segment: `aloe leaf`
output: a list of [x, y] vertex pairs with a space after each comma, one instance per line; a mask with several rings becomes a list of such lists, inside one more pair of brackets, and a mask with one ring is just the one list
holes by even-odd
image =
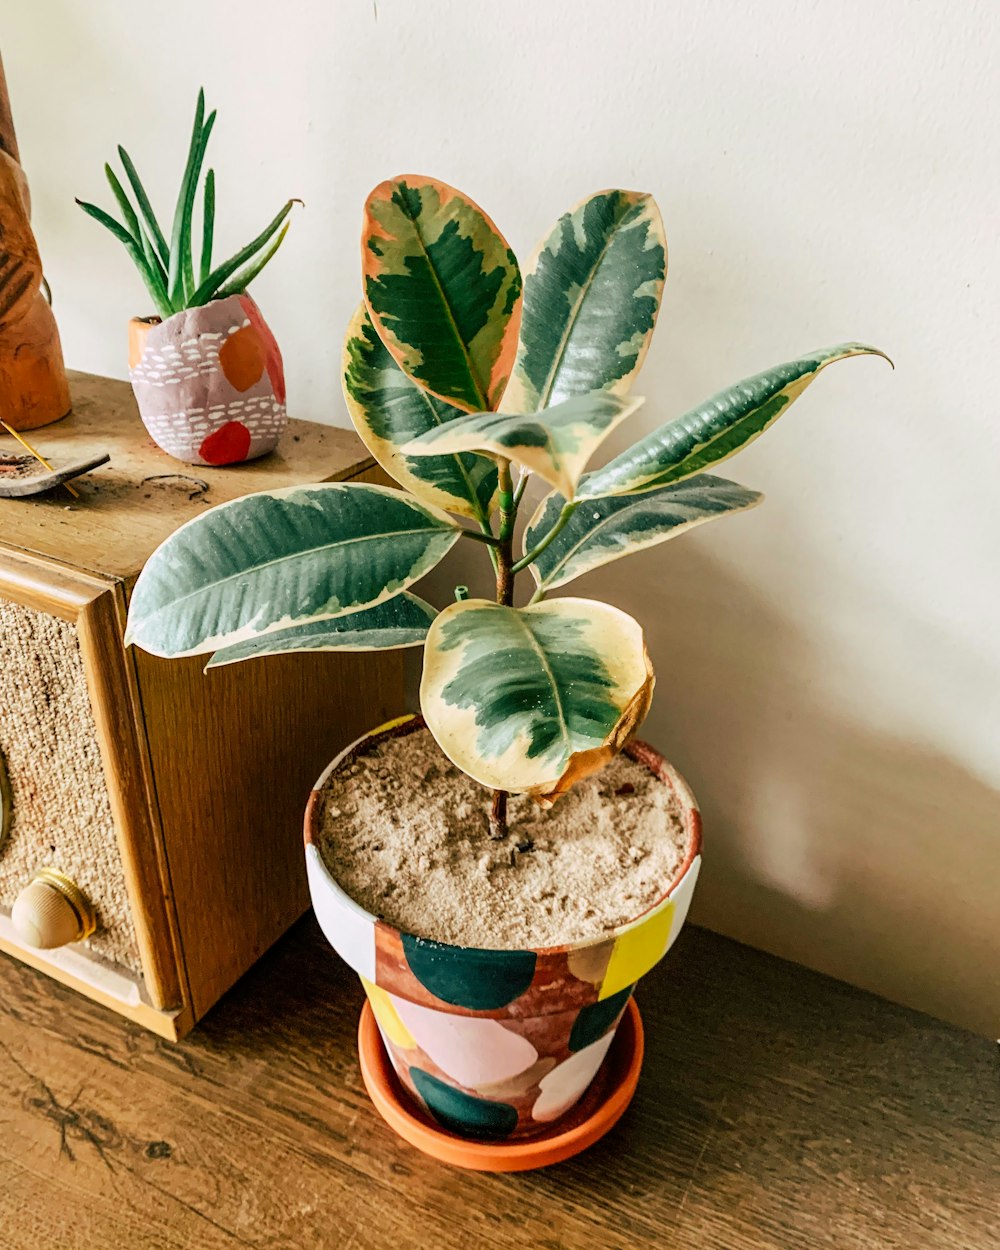
[[436, 617], [427, 636], [420, 700], [427, 725], [444, 752], [458, 767], [485, 786], [532, 795], [547, 804], [582, 777], [599, 769], [620, 749], [648, 711], [654, 679], [640, 626], [633, 618], [608, 604], [568, 597], [519, 609], [477, 599], [453, 603]]
[[640, 492], [683, 480], [729, 458], [768, 429], [828, 364], [857, 355], [877, 355], [889, 360], [879, 349], [854, 342], [823, 349], [764, 371], [726, 388], [683, 416], [665, 424], [580, 481], [579, 499]]
[[301, 204], [302, 200], [290, 199], [262, 232], [253, 240], [231, 258], [217, 267], [193, 294], [188, 301], [188, 307], [194, 307], [204, 304], [214, 297], [221, 286], [268, 242], [279, 229], [295, 203]]
[[126, 248], [162, 317], [169, 317], [173, 310], [169, 302], [164, 301], [155, 281], [154, 276], [139, 242], [132, 236], [124, 226], [96, 205], [76, 199], [76, 202], [82, 210], [109, 230]]
[[104, 167], [107, 180], [118, 203], [125, 221], [125, 226], [136, 241], [140, 240], [140, 225], [136, 214], [120, 182], [109, 163], [105, 163]]
[[193, 288], [193, 278], [191, 252], [191, 225], [194, 203], [205, 149], [216, 115], [214, 111], [204, 120], [204, 91], [200, 89], [189, 150], [175, 211], [170, 244], [169, 291], [172, 301], [186, 301], [191, 291], [184, 289], [188, 279]]
[[393, 598], [368, 609], [334, 618], [309, 622], [218, 651], [214, 653], [205, 668], [210, 669], [249, 659], [281, 654], [314, 652], [393, 650], [422, 645], [438, 610], [410, 592], [403, 592]]
[[166, 273], [155, 251], [149, 236], [139, 224], [139, 238], [143, 253], [150, 271], [150, 277], [154, 286], [159, 300], [163, 307], [170, 307], [171, 312], [178, 311], [170, 305], [166, 282]]
[[290, 227], [290, 223], [286, 223], [273, 243], [268, 249], [245, 269], [239, 273], [218, 292], [218, 298], [224, 298], [230, 295], [245, 292], [249, 285], [260, 273], [269, 262], [281, 245]]
[[162, 265], [165, 267], [169, 265], [169, 250], [164, 236], [137, 171], [127, 151], [119, 144], [118, 152], [141, 213], [149, 231]]
[[203, 212], [203, 232], [199, 274], [199, 282], [203, 284], [211, 271], [211, 264], [214, 230], [215, 206], [215, 181], [214, 168], [207, 171], [204, 187]]
[[174, 531], [148, 560], [133, 589], [126, 639], [156, 655], [175, 656], [213, 652], [300, 625], [357, 612], [388, 600], [431, 570], [460, 538], [463, 529], [445, 515], [395, 490], [366, 484], [328, 483], [252, 494], [217, 506]]

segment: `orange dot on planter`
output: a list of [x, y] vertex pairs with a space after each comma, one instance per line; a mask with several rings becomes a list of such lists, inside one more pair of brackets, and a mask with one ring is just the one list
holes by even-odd
[[257, 331], [251, 324], [238, 330], [228, 338], [219, 351], [219, 363], [226, 378], [237, 391], [244, 391], [259, 381], [265, 368], [265, 353]]
[[203, 460], [212, 465], [224, 465], [243, 461], [249, 452], [251, 441], [250, 431], [243, 423], [234, 420], [228, 422], [206, 437], [199, 449], [199, 453]]

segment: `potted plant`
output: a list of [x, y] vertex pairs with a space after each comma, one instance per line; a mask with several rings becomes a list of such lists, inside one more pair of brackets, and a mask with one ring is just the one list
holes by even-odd
[[[212, 265], [215, 222], [215, 176], [212, 168], [201, 179], [205, 153], [216, 116], [214, 109], [206, 118], [204, 92], [200, 91], [187, 159], [174, 214], [169, 244], [157, 219], [141, 179], [125, 148], [117, 148], [135, 204], [108, 163], [104, 170], [121, 213], [121, 222], [94, 204], [76, 200], [83, 210], [103, 225], [123, 244], [139, 273], [156, 309], [156, 315], [132, 319], [129, 324], [129, 371], [142, 420], [157, 445], [180, 460], [199, 465], [224, 465], [258, 458], [274, 449], [287, 422], [282, 358], [274, 337], [247, 289], [280, 247], [289, 226], [286, 220], [296, 200], [288, 200], [262, 232], [226, 261]], [[195, 203], [202, 203], [200, 251], [196, 257]]]
[[[761, 501], [759, 493], [706, 472], [764, 432], [830, 362], [878, 350], [854, 343], [812, 352], [737, 383], [588, 472], [601, 441], [643, 403], [629, 391], [650, 342], [665, 277], [666, 253], [661, 217], [651, 196], [612, 189], [592, 196], [560, 218], [521, 276], [514, 254], [489, 218], [461, 192], [428, 178], [405, 177], [379, 185], [367, 200], [362, 241], [364, 296], [344, 343], [346, 405], [362, 439], [403, 489], [337, 483], [253, 495], [210, 510], [175, 533], [148, 562], [133, 591], [127, 639], [160, 656], [212, 653], [209, 667], [285, 652], [424, 647], [421, 711], [374, 731], [339, 755], [316, 785], [306, 817], [307, 868], [315, 910], [327, 938], [361, 976], [395, 1071], [411, 1097], [454, 1133], [496, 1141], [550, 1132], [575, 1105], [598, 1070], [637, 980], [665, 954], [685, 918], [701, 860], [697, 803], [677, 773], [653, 748], [632, 738], [649, 706], [655, 678], [640, 624], [619, 609], [592, 599], [551, 595], [588, 571]], [[409, 589], [462, 540], [477, 543], [496, 571], [494, 599], [457, 598], [440, 612]], [[515, 548], [517, 520], [529, 475], [547, 487]]]

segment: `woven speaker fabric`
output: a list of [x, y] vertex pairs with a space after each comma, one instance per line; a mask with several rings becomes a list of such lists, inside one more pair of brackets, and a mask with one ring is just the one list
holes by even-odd
[[74, 880], [97, 908], [98, 930], [83, 945], [104, 959], [139, 974], [141, 966], [124, 877], [76, 630], [71, 623], [0, 599], [0, 751], [5, 759], [12, 797], [12, 822], [6, 839], [0, 846], [0, 905], [8, 914], [18, 893], [38, 868], [50, 865]]

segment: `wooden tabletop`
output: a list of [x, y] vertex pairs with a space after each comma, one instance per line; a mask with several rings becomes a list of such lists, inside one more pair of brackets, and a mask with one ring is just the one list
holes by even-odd
[[[275, 453], [245, 464], [216, 468], [186, 465], [157, 448], [141, 423], [129, 382], [69, 371], [73, 412], [63, 420], [25, 435], [34, 447], [57, 468], [108, 451], [110, 463], [73, 482], [80, 496], [75, 500], [61, 487], [36, 498], [0, 499], [0, 544], [40, 554], [105, 575], [128, 578], [135, 574], [158, 544], [183, 523], [213, 505], [255, 491], [355, 476], [375, 463], [354, 431], [291, 420]], [[0, 429], [0, 451], [21, 452], [13, 438]]]
[[359, 1075], [354, 1037], [362, 996], [356, 980], [306, 918], [261, 961], [182, 1044], [161, 1041], [11, 959], [0, 957], [0, 1243], [8, 1250], [212, 1250], [244, 1246], [280, 1250], [467, 1250], [531, 1247], [541, 1250], [745, 1250], [751, 1249], [994, 1250], [1000, 1243], [1000, 1118], [993, 1043], [690, 926], [663, 965], [643, 981], [638, 995], [646, 1026], [647, 1058], [634, 1104], [607, 1138], [573, 1161], [536, 1173], [496, 1177], [453, 1170], [421, 1156], [392, 1136], [369, 1105]]

